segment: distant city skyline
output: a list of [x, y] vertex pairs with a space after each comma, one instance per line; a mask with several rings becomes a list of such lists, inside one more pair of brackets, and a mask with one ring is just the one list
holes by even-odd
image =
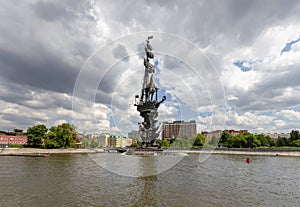
[[[221, 129], [244, 129], [254, 133], [282, 132], [287, 133], [294, 129], [300, 129], [300, 24], [299, 1], [248, 1], [244, 0], [204, 1], [137, 1], [116, 2], [102, 1], [38, 1], [19, 1], [17, 7], [13, 1], [1, 1], [0, 50], [0, 130], [10, 130], [14, 128], [26, 129], [37, 124], [44, 124], [48, 127], [65, 122], [74, 123], [78, 131], [120, 133], [126, 136], [129, 131], [137, 129], [137, 125], [141, 120], [133, 104], [135, 95], [140, 94], [141, 82], [144, 68], [142, 54], [135, 52], [143, 50], [143, 39], [133, 38], [136, 42], [130, 42], [137, 50], [119, 44], [108, 54], [98, 57], [93, 54], [114, 41], [127, 36], [132, 37], [146, 31], [157, 31], [179, 37], [176, 45], [161, 41], [158, 35], [152, 41], [154, 50], [157, 54], [154, 60], [158, 75], [156, 81], [162, 95], [166, 95], [167, 99], [160, 109], [160, 121], [196, 120], [198, 131]], [[202, 68], [190, 68], [193, 63], [202, 63], [202, 58], [194, 58], [195, 50], [188, 50], [182, 45], [188, 42], [192, 44], [210, 61], [211, 65], [202, 64]], [[83, 75], [84, 87], [79, 89], [85, 97], [73, 97], [75, 87], [79, 76], [87, 65], [92, 68]], [[155, 50], [166, 47], [179, 56], [173, 57]], [[95, 94], [90, 80], [94, 77], [101, 78]], [[214, 125], [213, 121], [225, 118], [224, 126]], [[224, 105], [215, 105], [216, 97], [224, 98]], [[215, 82], [221, 82], [222, 90], [212, 88]], [[194, 76], [192, 69], [207, 76]], [[105, 65], [110, 59], [115, 61], [113, 65]], [[191, 63], [182, 61], [190, 57]]]

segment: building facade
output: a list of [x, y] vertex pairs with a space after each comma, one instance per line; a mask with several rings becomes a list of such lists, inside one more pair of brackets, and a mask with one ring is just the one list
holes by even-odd
[[209, 132], [202, 132], [202, 133], [206, 138], [209, 141], [213, 139], [214, 138], [220, 139], [222, 135], [223, 132], [227, 132], [228, 133], [232, 136], [234, 136], [239, 135], [239, 134], [248, 132], [248, 130], [229, 130], [225, 129], [227, 130], [217, 130]]
[[109, 139], [109, 147], [112, 148], [121, 148], [122, 146], [122, 138], [120, 136], [116, 135], [111, 135]]
[[288, 138], [286, 139], [290, 138], [290, 133], [265, 133], [264, 135], [269, 137], [274, 141], [276, 141], [279, 137], [284, 138]]
[[27, 144], [27, 138], [26, 134], [24, 134], [22, 130], [15, 129], [13, 132], [10, 132], [0, 131], [0, 146], [3, 147], [10, 147], [10, 146], [15, 144], [16, 145], [23, 145]]
[[127, 138], [122, 138], [122, 147], [121, 145], [122, 148], [129, 147], [132, 145], [133, 141], [133, 139]]
[[229, 130], [225, 129], [227, 130], [223, 130], [223, 132], [227, 132], [228, 133], [232, 136], [234, 136], [238, 135], [242, 133], [246, 133], [249, 131], [247, 130]]
[[121, 148], [130, 147], [132, 145], [133, 141], [132, 139], [124, 137], [120, 137], [119, 135], [111, 135], [109, 139], [109, 145], [107, 145], [111, 148]]
[[192, 120], [188, 122], [181, 121], [167, 122], [163, 122], [162, 129], [162, 140], [168, 140], [174, 138], [187, 138], [187, 139], [191, 138], [197, 134], [196, 125], [196, 124], [195, 120]]
[[101, 148], [105, 148], [109, 146], [109, 140], [111, 135], [108, 133], [104, 133], [100, 134], [97, 138], [97, 139], [99, 143], [99, 147]]

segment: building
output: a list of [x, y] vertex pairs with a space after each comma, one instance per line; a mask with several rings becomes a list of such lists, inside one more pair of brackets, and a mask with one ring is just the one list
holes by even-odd
[[247, 130], [229, 130], [225, 129], [227, 130], [223, 130], [223, 132], [227, 132], [228, 133], [232, 136], [235, 136], [243, 133], [247, 133], [249, 131]]
[[122, 146], [120, 147], [124, 148], [129, 147], [132, 145], [133, 141], [133, 139], [127, 138], [122, 138]]
[[163, 122], [162, 129], [162, 140], [166, 139], [166, 140], [174, 138], [191, 138], [195, 135], [197, 134], [196, 128], [196, 124], [195, 120], [192, 120], [188, 122], [181, 121], [167, 122]]
[[112, 148], [121, 148], [130, 147], [132, 145], [133, 141], [133, 140], [129, 138], [121, 137], [118, 135], [111, 135], [109, 139], [109, 147]]
[[214, 138], [220, 139], [222, 135], [223, 131], [221, 130], [214, 130], [216, 131], [208, 132], [202, 132], [202, 133], [206, 138], [207, 141], [209, 141], [213, 139]]
[[136, 130], [129, 132], [128, 134], [128, 138], [138, 141], [141, 141], [141, 139], [139, 131], [134, 131]]
[[269, 137], [274, 141], [276, 141], [279, 137], [284, 138], [288, 138], [286, 139], [290, 138], [290, 133], [265, 133], [264, 135]]
[[99, 147], [101, 148], [105, 148], [109, 146], [109, 140], [111, 135], [108, 133], [104, 133], [100, 134], [97, 138], [98, 143], [99, 141]]
[[222, 135], [223, 132], [227, 132], [228, 133], [232, 136], [234, 136], [238, 135], [242, 133], [246, 133], [249, 131], [247, 130], [229, 130], [225, 129], [227, 130], [217, 130], [210, 132], [202, 132], [202, 133], [206, 138], [209, 141], [213, 139], [214, 138], [220, 139]]
[[10, 132], [0, 131], [0, 146], [3, 147], [10, 147], [12, 145], [23, 145], [27, 144], [27, 137], [25, 133], [22, 132], [24, 131], [17, 129], [16, 129], [12, 132]]
[[118, 135], [110, 135], [109, 141], [108, 144], [109, 142], [108, 146], [112, 148], [121, 148], [122, 146], [122, 138]]

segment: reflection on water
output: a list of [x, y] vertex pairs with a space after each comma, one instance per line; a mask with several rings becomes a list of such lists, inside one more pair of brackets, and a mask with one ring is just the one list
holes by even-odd
[[[196, 155], [190, 155], [184, 158], [175, 166], [156, 175], [146, 176], [162, 169], [158, 165], [173, 163], [167, 158], [147, 157], [141, 157], [131, 160], [119, 154], [98, 154], [100, 160], [104, 162], [106, 167], [122, 169], [124, 174], [130, 175], [138, 172], [141, 177], [135, 177], [121, 176], [100, 166], [87, 155], [53, 155], [49, 157], [0, 157], [0, 206], [107, 206], [168, 206], [172, 207], [183, 206], [299, 206], [300, 188], [300, 158], [284, 157], [273, 157], [263, 156], [251, 157], [251, 164], [246, 163], [246, 156], [234, 155], [213, 155], [204, 162], [199, 162], [200, 157]], [[119, 162], [118, 166], [109, 162]]]
[[119, 175], [133, 177], [149, 176], [156, 175], [165, 171], [177, 164], [181, 160], [182, 160], [184, 156], [161, 155], [155, 156], [143, 156], [125, 155], [117, 153], [97, 153], [93, 154], [89, 154], [90, 158], [97, 164], [102, 167], [110, 171]]

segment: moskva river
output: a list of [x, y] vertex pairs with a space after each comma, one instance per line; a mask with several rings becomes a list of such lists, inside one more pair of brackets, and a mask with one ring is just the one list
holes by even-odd
[[[130, 156], [111, 153], [101, 153], [91, 156], [85, 154], [61, 155], [52, 155], [48, 157], [18, 157], [0, 156], [0, 206], [7, 206], [11, 207], [20, 206], [40, 207], [65, 206], [101, 206], [105, 207], [110, 206], [133, 206], [137, 207], [150, 206], [164, 206], [177, 207], [189, 206], [193, 207], [214, 206], [300, 206], [300, 159], [296, 157], [251, 156], [250, 165], [246, 161], [247, 155], [212, 155], [205, 159], [198, 155], [189, 155], [182, 158], [173, 168], [169, 156], [159, 156], [139, 157], [134, 160]], [[158, 173], [150, 173], [159, 168]], [[139, 170], [137, 174], [129, 170]], [[112, 166], [118, 168], [114, 171]], [[168, 166], [165, 170], [164, 166]]]

